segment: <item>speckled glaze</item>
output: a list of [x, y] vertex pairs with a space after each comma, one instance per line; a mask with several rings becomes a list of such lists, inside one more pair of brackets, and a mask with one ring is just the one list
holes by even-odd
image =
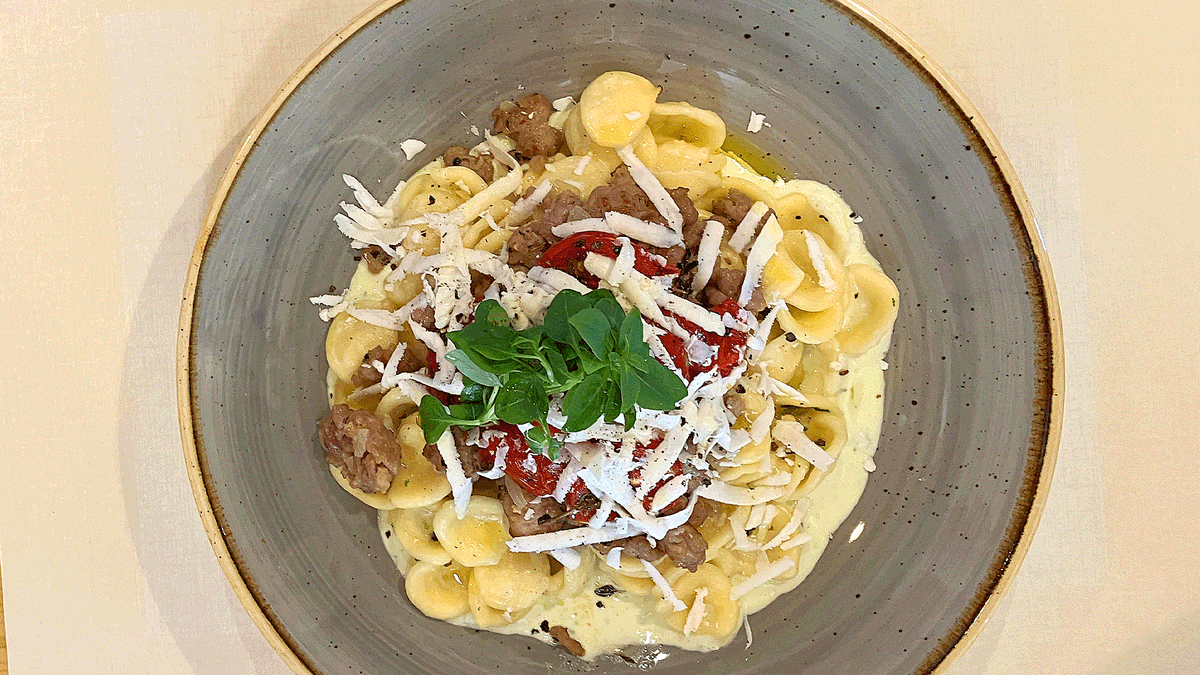
[[[626, 672], [631, 666], [615, 658], [585, 665], [535, 641], [469, 631], [423, 617], [406, 602], [399, 576], [378, 539], [374, 512], [341, 491], [329, 477], [315, 437], [315, 422], [326, 411], [323, 346], [325, 328], [307, 299], [347, 280], [353, 264], [345, 240], [331, 224], [339, 202], [349, 194], [339, 175], [351, 172], [380, 195], [447, 144], [470, 144], [469, 125], [488, 127], [492, 106], [524, 89], [555, 97], [572, 94], [603, 70], [629, 69], [664, 85], [663, 100], [685, 100], [716, 111], [737, 131], [754, 109], [772, 125], [751, 139], [796, 176], [821, 180], [839, 191], [862, 217], [868, 246], [900, 288], [902, 300], [887, 372], [887, 408], [876, 470], [862, 499], [806, 582], [752, 618], [754, 645], [746, 651], [742, 638], [712, 655], [672, 651], [654, 670], [692, 675], [747, 673], [928, 673], [967, 644], [1024, 554], [1049, 484], [1061, 415], [1061, 342], [1052, 283], [1027, 203], [994, 139], [954, 87], [901, 35], [860, 8], [821, 0], [737, 3], [663, 2], [526, 2], [410, 0], [373, 8], [325, 46], [268, 107], [224, 180], [193, 261], [180, 335], [181, 425], [198, 504], [217, 555], [250, 614], [297, 673], [469, 673]], [[406, 163], [398, 143], [409, 137], [426, 140], [431, 149]], [[848, 534], [861, 520], [864, 534], [851, 543]]]

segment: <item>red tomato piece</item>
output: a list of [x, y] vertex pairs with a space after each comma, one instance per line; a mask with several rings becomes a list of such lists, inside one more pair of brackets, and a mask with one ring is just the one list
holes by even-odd
[[[573, 234], [549, 247], [538, 262], [543, 266], [559, 269], [575, 277], [590, 288], [596, 288], [599, 280], [584, 268], [583, 262], [589, 252], [615, 259], [621, 250], [617, 235], [605, 232], [590, 231]], [[632, 243], [635, 250], [634, 269], [648, 276], [674, 275], [679, 273], [678, 268], [662, 262], [636, 243]]]

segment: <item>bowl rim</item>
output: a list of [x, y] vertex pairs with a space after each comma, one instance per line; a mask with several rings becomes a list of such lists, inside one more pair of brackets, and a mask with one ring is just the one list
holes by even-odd
[[[974, 599], [959, 616], [950, 632], [937, 642], [913, 675], [942, 674], [976, 639], [1011, 584], [1029, 548], [1046, 503], [1061, 437], [1064, 399], [1064, 351], [1059, 303], [1051, 268], [1031, 206], [1012, 165], [996, 137], [962, 90], [936, 62], [895, 26], [855, 0], [819, 0], [871, 32], [936, 93], [967, 135], [979, 141], [970, 145], [992, 177], [993, 189], [1011, 203], [1010, 224], [1015, 222], [1014, 237], [1023, 235], [1029, 248], [1026, 276], [1041, 293], [1032, 299], [1041, 301], [1043, 329], [1047, 344], [1041, 344], [1038, 359], [1043, 381], [1041, 425], [1035, 425], [1017, 506], [987, 576], [977, 589]], [[190, 260], [182, 303], [177, 337], [176, 382], [179, 422], [189, 482], [208, 540], [226, 577], [250, 618], [285, 663], [298, 675], [321, 675], [294, 637], [285, 629], [261, 594], [237, 550], [232, 533], [228, 531], [207, 465], [202, 439], [196, 425], [194, 361], [195, 315], [202, 265], [228, 194], [265, 129], [298, 86], [334, 51], [380, 15], [408, 0], [379, 0], [326, 40], [289, 78], [257, 116], [217, 186]]]

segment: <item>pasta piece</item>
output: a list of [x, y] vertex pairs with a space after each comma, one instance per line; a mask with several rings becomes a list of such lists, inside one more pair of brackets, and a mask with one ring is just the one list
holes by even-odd
[[715, 151], [724, 144], [726, 137], [726, 126], [719, 116], [713, 112], [699, 108], [685, 102], [665, 102], [654, 104], [650, 111], [648, 125], [660, 145], [674, 139]]
[[499, 610], [487, 604], [481, 594], [481, 588], [477, 570], [471, 576], [468, 582], [468, 601], [472, 618], [477, 626], [481, 628], [494, 628], [508, 625], [520, 617], [520, 613]]
[[389, 517], [394, 536], [399, 544], [415, 559], [434, 565], [445, 565], [451, 563], [451, 558], [434, 534], [433, 523], [434, 517], [441, 504], [432, 505], [412, 508], [399, 508], [392, 511]]
[[349, 382], [369, 351], [380, 346], [387, 351], [394, 349], [399, 342], [399, 332], [370, 324], [346, 314], [341, 314], [332, 321], [326, 336], [326, 358], [330, 368], [340, 381]]
[[645, 129], [651, 109], [659, 92], [659, 88], [640, 76], [622, 71], [610, 71], [599, 76], [591, 82], [581, 95], [578, 106], [580, 120], [584, 130], [592, 141], [603, 147], [615, 148], [629, 144]]
[[418, 424], [408, 423], [403, 425], [397, 435], [401, 445], [402, 457], [402, 465], [387, 493], [387, 497], [394, 508], [409, 508], [426, 506], [437, 503], [450, 494], [451, 487], [444, 474], [436, 469], [423, 453], [423, 436]]
[[503, 508], [497, 499], [476, 495], [470, 497], [464, 518], [457, 517], [453, 502], [443, 502], [433, 520], [433, 528], [440, 542], [454, 561], [468, 567], [497, 564], [507, 552], [506, 542], [511, 538], [504, 521]]
[[483, 602], [489, 606], [504, 611], [518, 611], [530, 608], [550, 587], [551, 581], [549, 559], [544, 553], [515, 553], [507, 552], [494, 564], [474, 568], [473, 573], [478, 581], [478, 593]]
[[849, 271], [855, 287], [855, 298], [851, 304], [845, 322], [845, 328], [837, 336], [842, 349], [852, 355], [861, 354], [882, 340], [883, 336], [891, 330], [898, 312], [898, 291], [892, 280], [873, 266], [859, 264], [851, 266]]
[[716, 566], [708, 563], [698, 566], [696, 573], [682, 574], [672, 585], [673, 593], [686, 605], [683, 610], [672, 612], [668, 617], [668, 623], [676, 630], [682, 632], [687, 621], [689, 612], [700, 588], [707, 589], [703, 600], [705, 604], [703, 618], [692, 632], [696, 634], [722, 638], [730, 635], [741, 626], [741, 607], [729, 597], [732, 587], [728, 577]]
[[457, 565], [440, 566], [418, 561], [410, 567], [405, 582], [406, 594], [415, 607], [429, 617], [443, 620], [455, 618], [467, 614], [469, 609], [467, 585], [470, 574], [470, 569]]

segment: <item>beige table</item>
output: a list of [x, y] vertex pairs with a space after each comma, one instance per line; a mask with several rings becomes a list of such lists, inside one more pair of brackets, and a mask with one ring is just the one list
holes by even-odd
[[[313, 48], [368, 5], [369, 0], [13, 0], [0, 6], [0, 206], [0, 300], [3, 312], [0, 388], [9, 409], [0, 421], [0, 549], [9, 663], [13, 673], [285, 673], [228, 589], [203, 535], [186, 483], [176, 427], [173, 381], [174, 329], [184, 270], [208, 197], [250, 120]], [[1137, 0], [871, 0], [867, 3], [914, 38], [961, 84], [1005, 145], [1033, 202], [1059, 280], [1068, 355], [1066, 424], [1054, 489], [1024, 568], [974, 647], [954, 665], [951, 673], [1195, 673], [1200, 667], [1200, 483], [1197, 479], [1200, 304], [1200, 170], [1200, 21], [1188, 0], [1147, 3]]]

